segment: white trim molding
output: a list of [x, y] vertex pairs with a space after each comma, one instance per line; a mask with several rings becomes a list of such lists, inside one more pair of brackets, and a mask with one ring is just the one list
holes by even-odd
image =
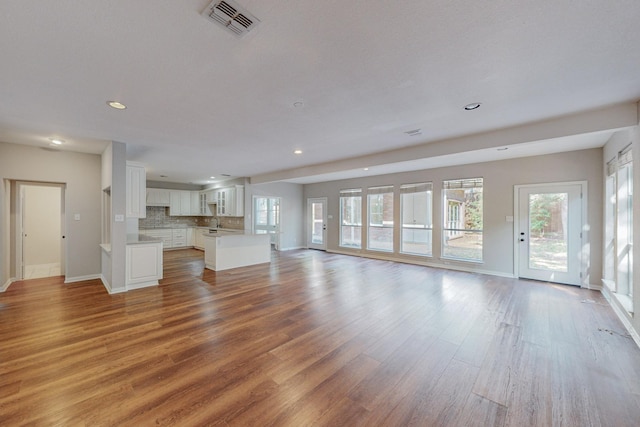
[[5, 292], [9, 287], [12, 283], [16, 281], [16, 278], [9, 278], [0, 288], [0, 292]]
[[606, 299], [616, 315], [622, 323], [629, 334], [638, 347], [640, 348], [640, 336], [633, 326], [620, 306], [619, 302], [611, 295], [611, 291], [606, 286], [602, 286], [601, 292], [605, 299]]
[[91, 275], [72, 277], [65, 277], [64, 283], [66, 284], [84, 281], [99, 279], [101, 279], [101, 275], [99, 274], [93, 274], [95, 275]]

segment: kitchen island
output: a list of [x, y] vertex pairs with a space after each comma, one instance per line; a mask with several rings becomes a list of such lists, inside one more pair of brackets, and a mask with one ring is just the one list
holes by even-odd
[[243, 232], [233, 232], [220, 231], [212, 233], [204, 233], [205, 261], [205, 268], [217, 271], [263, 263], [269, 263], [271, 258], [270, 247], [270, 236], [267, 234], [246, 234]]

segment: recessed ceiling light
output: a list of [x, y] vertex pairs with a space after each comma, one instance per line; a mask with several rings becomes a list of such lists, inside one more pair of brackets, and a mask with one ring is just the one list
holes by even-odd
[[294, 150], [294, 154], [298, 154], [296, 155], [302, 154], [302, 150], [298, 149], [296, 150]]
[[49, 138], [52, 144], [57, 145], [62, 145], [65, 141], [60, 139], [54, 138]]
[[465, 111], [466, 110], [469, 111], [477, 109], [481, 106], [481, 103], [471, 103], [464, 106]]
[[215, 179], [215, 176], [210, 176], [210, 179]]
[[370, 168], [366, 167], [362, 169], [365, 171], [368, 171], [369, 169]]
[[127, 108], [126, 105], [123, 104], [117, 101], [107, 101], [107, 104], [114, 109], [123, 110]]
[[300, 108], [304, 107], [304, 102], [300, 101], [296, 101], [298, 102], [294, 102], [293, 105], [296, 108]]

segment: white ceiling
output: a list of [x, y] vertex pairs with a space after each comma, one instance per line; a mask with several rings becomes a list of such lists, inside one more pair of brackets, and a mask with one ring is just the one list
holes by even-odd
[[[3, 0], [0, 22], [0, 141], [45, 146], [53, 136], [66, 141], [61, 149], [100, 153], [110, 140], [127, 143], [129, 159], [145, 163], [149, 179], [204, 184], [210, 175], [228, 174], [302, 183], [364, 175], [357, 159], [555, 118], [640, 100], [640, 0], [581, 1], [567, 0], [494, 1], [450, 0], [379, 1], [367, 0], [238, 0], [261, 24], [244, 38], [236, 38], [200, 15], [207, 5], [207, 0], [104, 0], [100, 1], [64, 0]], [[455, 153], [378, 161], [376, 174], [495, 159], [506, 156], [529, 155], [602, 145], [614, 129], [575, 129], [567, 139], [517, 141], [524, 146], [504, 151], [458, 147]], [[124, 112], [108, 108], [107, 100], [117, 100], [129, 106]], [[478, 111], [464, 111], [464, 104], [482, 102]], [[419, 136], [408, 136], [405, 132], [421, 128]], [[293, 155], [294, 148], [303, 150], [303, 155]]]

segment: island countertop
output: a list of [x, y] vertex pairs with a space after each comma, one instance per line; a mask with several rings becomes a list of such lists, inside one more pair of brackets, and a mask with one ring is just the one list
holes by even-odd
[[216, 271], [245, 266], [270, 262], [271, 254], [270, 235], [266, 234], [259, 234], [247, 233], [242, 232], [229, 232], [203, 233], [205, 246], [205, 267]]

